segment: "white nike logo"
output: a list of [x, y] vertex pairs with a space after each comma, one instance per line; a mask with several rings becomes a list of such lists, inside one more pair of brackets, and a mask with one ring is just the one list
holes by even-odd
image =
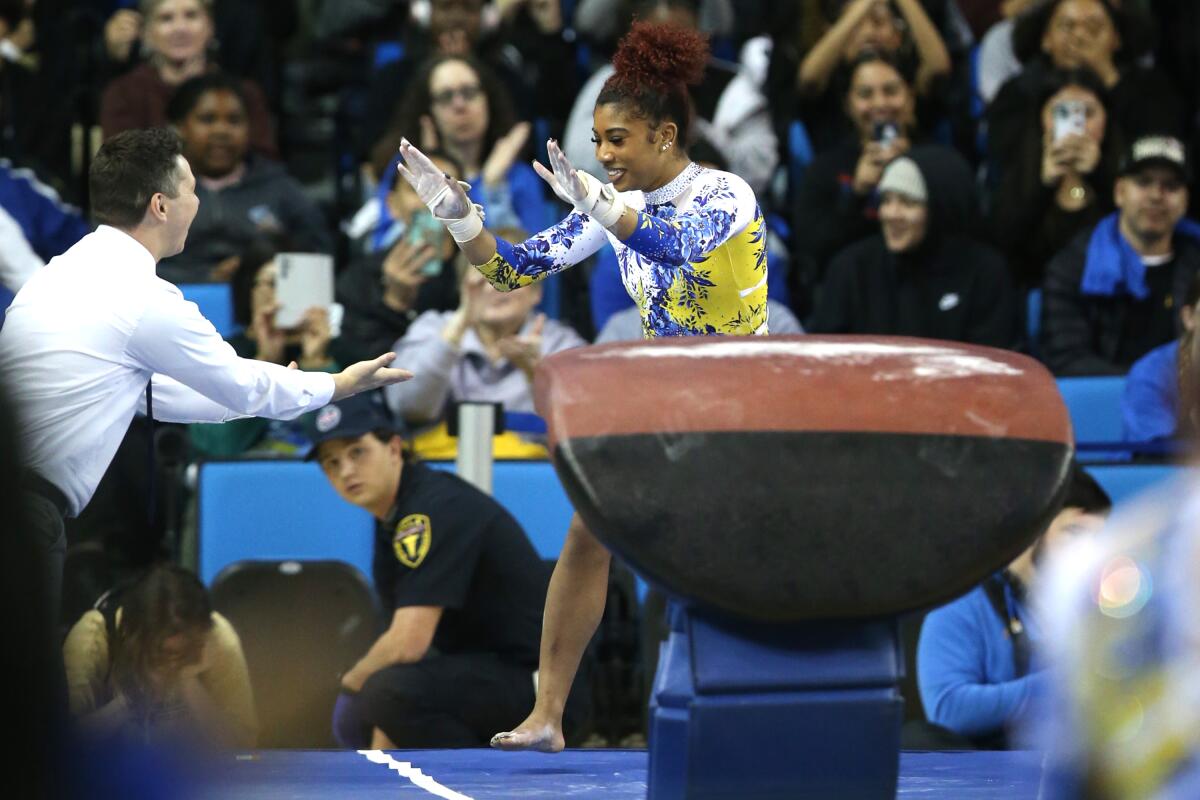
[[958, 293], [949, 293], [941, 297], [938, 305], [941, 311], [948, 311], [958, 306], [960, 299]]

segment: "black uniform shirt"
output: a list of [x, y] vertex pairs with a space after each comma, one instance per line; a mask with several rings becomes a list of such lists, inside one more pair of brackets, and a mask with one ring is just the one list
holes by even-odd
[[444, 608], [432, 645], [441, 654], [493, 652], [510, 661], [533, 667], [537, 665], [541, 623], [548, 577], [547, 569], [518, 523], [499, 503], [457, 476], [416, 462], [404, 465], [395, 505], [386, 521], [377, 522], [373, 566], [375, 584], [388, 620], [396, 609], [409, 606], [439, 606]]

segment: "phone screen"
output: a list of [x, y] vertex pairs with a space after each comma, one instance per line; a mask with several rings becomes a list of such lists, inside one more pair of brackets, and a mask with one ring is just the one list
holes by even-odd
[[440, 253], [445, 234], [442, 224], [435, 219], [429, 211], [423, 210], [414, 214], [405, 233], [405, 240], [416, 246], [431, 245], [438, 255], [423, 265], [420, 271], [422, 275], [429, 277], [435, 277], [441, 274], [443, 265]]
[[1084, 103], [1077, 101], [1063, 101], [1055, 105], [1053, 109], [1054, 133], [1054, 140], [1058, 141], [1069, 135], [1084, 135], [1086, 125], [1086, 107]]

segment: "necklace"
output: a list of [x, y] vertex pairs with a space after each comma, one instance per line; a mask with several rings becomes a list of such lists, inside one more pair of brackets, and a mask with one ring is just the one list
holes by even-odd
[[661, 205], [669, 202], [677, 197], [703, 172], [703, 168], [694, 162], [689, 162], [687, 166], [670, 182], [655, 190], [644, 192], [646, 205]]

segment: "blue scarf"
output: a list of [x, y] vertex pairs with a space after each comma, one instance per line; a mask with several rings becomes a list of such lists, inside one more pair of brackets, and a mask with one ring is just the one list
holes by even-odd
[[[1082, 293], [1086, 295], [1113, 296], [1117, 294], [1129, 294], [1140, 300], [1146, 299], [1150, 294], [1145, 279], [1145, 266], [1138, 254], [1120, 232], [1119, 223], [1119, 212], [1114, 212], [1100, 221], [1096, 226], [1089, 241], [1081, 287]], [[1200, 223], [1184, 218], [1176, 226], [1175, 233], [1200, 240]]]

